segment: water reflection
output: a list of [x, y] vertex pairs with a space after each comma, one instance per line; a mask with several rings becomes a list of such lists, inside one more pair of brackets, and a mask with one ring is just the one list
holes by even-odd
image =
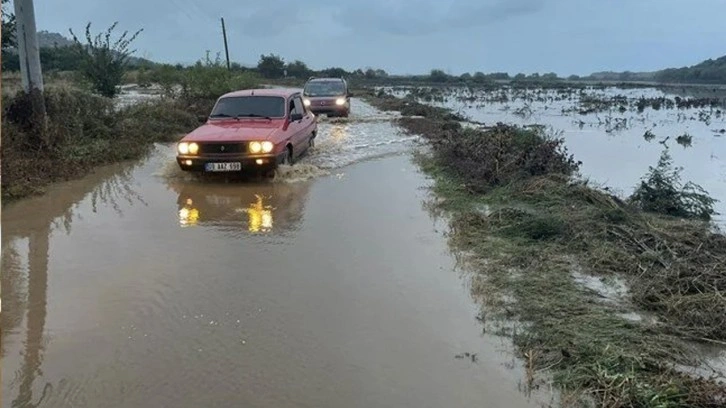
[[302, 219], [310, 183], [306, 182], [292, 183], [227, 183], [223, 184], [206, 182], [173, 182], [168, 186], [177, 193], [178, 217], [180, 227], [231, 227], [238, 231], [242, 230], [252, 234], [263, 234], [295, 229]]
[[17, 393], [9, 406], [16, 407], [39, 407], [52, 391], [52, 384], [39, 382], [43, 377], [41, 368], [47, 341], [45, 332], [47, 309], [48, 269], [51, 234], [60, 227], [70, 234], [71, 223], [80, 216], [75, 212], [87, 198], [90, 203], [91, 209], [95, 213], [101, 206], [108, 206], [121, 215], [124, 199], [130, 206], [136, 201], [144, 203], [142, 198], [132, 190], [133, 171], [140, 163], [136, 162], [104, 167], [99, 169], [88, 177], [51, 187], [47, 194], [6, 205], [2, 210], [2, 272], [0, 276], [2, 298], [5, 302], [0, 321], [2, 336], [0, 340], [0, 352], [3, 357], [3, 365], [7, 360], [7, 351], [20, 349], [21, 360], [13, 381], [3, 383], [12, 385], [3, 393]]

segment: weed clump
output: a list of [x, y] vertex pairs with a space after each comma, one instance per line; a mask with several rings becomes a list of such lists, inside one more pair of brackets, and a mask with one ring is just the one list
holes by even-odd
[[691, 147], [692, 145], [692, 141], [693, 137], [690, 134], [686, 133], [682, 135], [681, 135], [676, 138], [677, 143], [682, 146], [685, 147]]
[[673, 168], [672, 159], [666, 148], [661, 155], [656, 167], [650, 167], [649, 173], [641, 182], [629, 200], [634, 205], [644, 211], [684, 218], [710, 220], [715, 213], [713, 207], [716, 201], [708, 195], [702, 187], [691, 182], [681, 184], [680, 175], [682, 168]]

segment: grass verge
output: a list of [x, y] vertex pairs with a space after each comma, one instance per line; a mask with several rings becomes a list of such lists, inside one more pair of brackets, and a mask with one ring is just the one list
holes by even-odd
[[[401, 126], [428, 139], [432, 153], [419, 159], [424, 170], [435, 179], [436, 208], [450, 215], [450, 246], [463, 253], [475, 273], [473, 292], [484, 303], [482, 319], [510, 334], [520, 354], [527, 362], [530, 385], [549, 377], [562, 392], [562, 405], [612, 407], [726, 407], [726, 384], [720, 379], [689, 376], [676, 367], [700, 363], [691, 346], [696, 342], [724, 343], [726, 334], [726, 236], [713, 232], [708, 223], [645, 212], [635, 206], [572, 178], [579, 165], [559, 141], [530, 130], [501, 125], [485, 130], [463, 128], [450, 112], [371, 92], [365, 98], [377, 108], [402, 112]], [[608, 288], [607, 282], [626, 282], [627, 292], [612, 296], [598, 287]], [[633, 309], [652, 318], [635, 319], [629, 314]], [[505, 322], [518, 322], [508, 328]]]
[[23, 94], [3, 97], [2, 139], [2, 199], [5, 203], [33, 194], [41, 193], [49, 184], [82, 176], [88, 173], [95, 166], [139, 158], [146, 154], [154, 142], [169, 142], [177, 140], [183, 132], [189, 131], [199, 124], [194, 107], [180, 100], [164, 99], [140, 104], [116, 110], [111, 99], [100, 97], [70, 86], [51, 87], [44, 93], [48, 118], [46, 135], [43, 139], [26, 121], [30, 107]]

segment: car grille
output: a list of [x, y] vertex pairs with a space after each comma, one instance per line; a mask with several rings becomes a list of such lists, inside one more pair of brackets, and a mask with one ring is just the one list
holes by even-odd
[[246, 143], [201, 143], [199, 149], [201, 154], [210, 154], [243, 153], [246, 151]]

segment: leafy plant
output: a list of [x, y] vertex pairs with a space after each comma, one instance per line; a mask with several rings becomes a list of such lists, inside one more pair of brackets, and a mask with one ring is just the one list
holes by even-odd
[[119, 91], [118, 86], [122, 83], [124, 74], [128, 64], [128, 58], [136, 50], [130, 50], [129, 46], [143, 30], [141, 29], [129, 36], [128, 31], [124, 31], [117, 40], [112, 41], [111, 36], [118, 23], [112, 24], [103, 34], [99, 34], [93, 37], [90, 30], [91, 26], [90, 21], [85, 28], [85, 45], [81, 42], [70, 28], [69, 31], [75, 44], [76, 51], [81, 63], [81, 73], [90, 84], [93, 90], [103, 96], [114, 97]]
[[681, 183], [680, 174], [683, 168], [673, 168], [672, 159], [666, 147], [662, 153], [656, 167], [650, 167], [649, 172], [629, 199], [630, 202], [645, 211], [686, 218], [694, 218], [709, 220], [715, 213], [713, 206], [716, 200], [710, 197], [706, 191], [700, 186], [691, 182]]
[[[2, 49], [4, 51], [9, 48], [16, 46], [16, 28], [15, 30], [16, 23], [15, 18], [15, 14], [6, 9], [6, 4], [7, 6], [10, 0], [2, 0], [2, 33], [1, 37]], [[3, 55], [3, 59], [6, 57]]]

